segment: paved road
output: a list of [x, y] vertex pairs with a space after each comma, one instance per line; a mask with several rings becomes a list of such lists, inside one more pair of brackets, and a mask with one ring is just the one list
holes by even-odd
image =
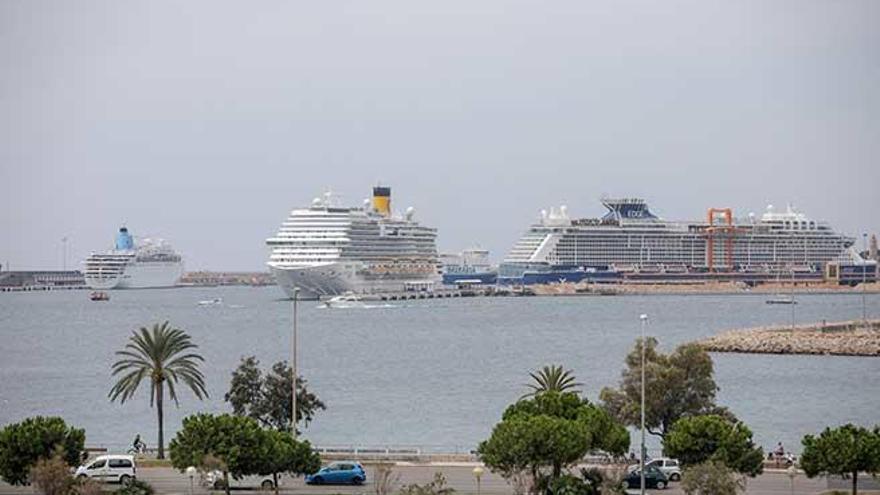
[[[395, 467], [395, 472], [400, 475], [400, 484], [425, 483], [431, 481], [435, 472], [442, 472], [450, 485], [460, 494], [467, 495], [477, 494], [477, 487], [472, 473], [473, 465], [403, 465]], [[158, 494], [189, 494], [190, 482], [188, 477], [170, 468], [140, 468], [138, 474], [140, 478], [154, 486]], [[306, 486], [301, 479], [286, 482], [281, 491], [288, 494], [309, 495], [328, 495], [332, 494], [353, 495], [365, 495], [375, 493], [373, 485], [369, 482], [363, 486]], [[747, 488], [748, 495], [788, 495], [792, 494], [788, 476], [783, 472], [764, 473], [756, 479], [750, 479]], [[481, 486], [481, 493], [485, 495], [509, 495], [513, 492], [510, 487], [502, 478], [487, 471], [483, 476]], [[795, 494], [815, 495], [827, 490], [828, 482], [823, 479], [810, 480], [801, 475], [795, 480], [794, 489]], [[0, 482], [0, 493], [18, 495], [33, 494], [33, 489], [26, 487], [12, 487]], [[660, 491], [650, 490], [651, 495], [683, 495], [676, 482], [669, 489]], [[199, 486], [196, 479], [194, 493], [203, 495], [210, 492]], [[368, 467], [368, 477], [372, 479], [372, 468]], [[253, 486], [257, 485], [260, 480], [253, 480]]]

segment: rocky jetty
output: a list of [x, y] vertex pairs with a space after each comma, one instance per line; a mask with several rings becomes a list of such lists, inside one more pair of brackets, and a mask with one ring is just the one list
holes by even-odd
[[758, 353], [763, 354], [800, 354], [823, 355], [862, 356], [880, 357], [880, 320], [869, 320], [866, 325], [863, 320], [829, 323], [825, 322], [807, 325], [764, 327], [728, 331], [697, 343], [710, 352]]

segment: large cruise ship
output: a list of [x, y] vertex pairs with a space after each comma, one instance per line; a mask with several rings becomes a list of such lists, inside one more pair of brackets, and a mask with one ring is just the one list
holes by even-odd
[[330, 193], [315, 199], [310, 207], [294, 209], [282, 224], [276, 235], [266, 240], [271, 252], [268, 264], [278, 284], [290, 298], [294, 297], [294, 288], [300, 289], [297, 298], [310, 299], [347, 293], [371, 293], [388, 291], [431, 290], [440, 280], [438, 255], [435, 243], [436, 229], [423, 226], [414, 220], [414, 210], [410, 207], [404, 215], [391, 214], [391, 190], [387, 187], [374, 187], [372, 201], [366, 199], [362, 207], [344, 207], [336, 206]]
[[103, 253], [93, 253], [83, 262], [85, 283], [91, 288], [103, 290], [110, 289], [152, 288], [170, 287], [175, 286], [183, 274], [184, 267], [182, 257], [171, 248], [165, 241], [145, 239], [137, 243], [126, 227], [121, 227], [117, 235], [114, 249]]
[[618, 278], [627, 274], [649, 278], [709, 278], [769, 279], [783, 274], [821, 277], [825, 263], [835, 260], [854, 243], [854, 239], [836, 232], [826, 223], [813, 220], [790, 206], [785, 211], [777, 211], [770, 205], [761, 217], [751, 214], [745, 219], [736, 219], [730, 209], [709, 209], [705, 221], [687, 222], [666, 221], [653, 214], [643, 199], [602, 199], [608, 211], [602, 218], [571, 218], [565, 206], [542, 212], [540, 222], [531, 226], [518, 241], [500, 266], [499, 278], [502, 282], [519, 283], [575, 282], [585, 279]]

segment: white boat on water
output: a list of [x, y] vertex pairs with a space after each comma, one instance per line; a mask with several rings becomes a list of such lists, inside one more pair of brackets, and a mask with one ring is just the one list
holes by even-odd
[[323, 301], [323, 307], [330, 308], [340, 308], [344, 309], [351, 308], [363, 308], [368, 307], [361, 297], [352, 293], [349, 293], [332, 297]]
[[200, 306], [210, 306], [221, 305], [222, 303], [222, 298], [213, 298], [215, 299], [206, 300], [202, 300], [198, 302], [199, 307]]
[[792, 295], [777, 295], [766, 300], [766, 304], [779, 304], [786, 305], [797, 304], [797, 302]]

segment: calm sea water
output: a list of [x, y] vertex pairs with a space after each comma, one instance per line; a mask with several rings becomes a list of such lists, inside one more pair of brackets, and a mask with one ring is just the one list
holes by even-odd
[[[595, 400], [601, 387], [617, 383], [625, 357], [639, 333], [639, 313], [650, 314], [649, 334], [657, 336], [665, 349], [725, 329], [790, 321], [791, 307], [765, 305], [763, 296], [731, 296], [638, 296], [550, 298], [483, 298], [401, 302], [393, 307], [364, 309], [322, 309], [314, 302], [300, 302], [300, 370], [328, 407], [304, 432], [314, 443], [326, 446], [414, 445], [429, 449], [471, 449], [489, 434], [505, 407], [524, 393], [529, 371], [553, 362], [573, 369], [587, 396]], [[121, 348], [134, 328], [166, 319], [190, 333], [204, 356], [210, 400], [200, 401], [182, 391], [178, 409], [172, 403], [165, 409], [169, 440], [184, 416], [200, 411], [229, 411], [223, 397], [232, 371], [242, 356], [255, 355], [267, 366], [290, 355], [291, 302], [282, 300], [276, 287], [261, 288], [195, 288], [112, 292], [111, 302], [91, 303], [83, 291], [0, 294], [0, 425], [38, 414], [62, 416], [70, 423], [86, 428], [88, 444], [121, 448], [138, 432], [155, 443], [155, 411], [149, 408], [147, 386], [133, 402], [122, 405], [107, 401], [114, 351]], [[768, 448], [780, 441], [797, 449], [802, 436], [845, 421], [871, 425], [880, 422], [880, 359], [815, 356], [714, 355], [720, 401], [751, 426], [759, 443]], [[861, 295], [799, 296], [795, 319], [800, 322], [859, 318], [863, 309]], [[869, 315], [880, 316], [880, 295], [867, 296]], [[220, 306], [200, 307], [196, 302], [217, 297], [224, 301]]]

